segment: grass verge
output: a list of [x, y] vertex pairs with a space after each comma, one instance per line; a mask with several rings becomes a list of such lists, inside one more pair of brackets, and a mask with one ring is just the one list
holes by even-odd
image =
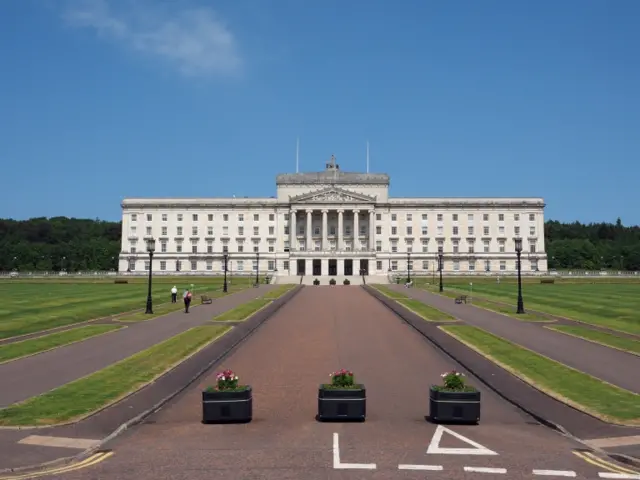
[[25, 340], [0, 346], [0, 364], [37, 354], [84, 340], [93, 337], [121, 329], [126, 327], [123, 325], [90, 325], [79, 327], [68, 330], [47, 335], [33, 339]]
[[214, 321], [242, 321], [253, 315], [259, 310], [270, 304], [273, 300], [270, 298], [264, 298], [260, 297], [240, 305], [213, 318]]
[[532, 386], [557, 399], [589, 414], [608, 422], [629, 425], [640, 425], [640, 395], [613, 385], [536, 353], [477, 327], [458, 325], [440, 327], [443, 331]]
[[121, 399], [151, 382], [228, 331], [230, 327], [218, 326], [202, 326], [193, 328], [88, 376], [64, 385], [44, 394], [10, 406], [0, 410], [0, 426], [31, 426], [54, 425], [81, 419]]
[[391, 289], [383, 285], [375, 284], [377, 285], [369, 285], [373, 288], [377, 290], [384, 295], [395, 300], [400, 299], [409, 299], [408, 295]]
[[265, 294], [261, 298], [274, 300], [282, 296], [297, 286], [295, 285], [286, 284], [282, 285], [276, 287]]
[[455, 317], [451, 315], [426, 304], [418, 300], [410, 299], [398, 299], [397, 302], [415, 313], [427, 321], [445, 322], [458, 321]]
[[584, 340], [620, 350], [640, 356], [640, 340], [636, 340], [626, 337], [617, 336], [609, 333], [591, 329], [586, 327], [557, 325], [559, 326], [548, 326], [547, 328], [561, 333], [580, 338]]

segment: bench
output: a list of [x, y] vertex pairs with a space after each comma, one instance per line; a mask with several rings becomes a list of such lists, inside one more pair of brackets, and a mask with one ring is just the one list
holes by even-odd
[[455, 303], [458, 304], [467, 303], [467, 295], [461, 295], [455, 298]]
[[204, 304], [210, 304], [214, 301], [209, 296], [205, 295], [201, 295], [201, 303]]

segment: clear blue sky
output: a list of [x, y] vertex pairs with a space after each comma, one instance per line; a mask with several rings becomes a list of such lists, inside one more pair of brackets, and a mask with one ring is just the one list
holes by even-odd
[[449, 1], [411, 0], [329, 0], [321, 2], [294, 0], [4, 0], [0, 2], [0, 160], [1, 164], [0, 217], [65, 216], [118, 219], [123, 196], [269, 196], [275, 193], [274, 175], [295, 170], [295, 143], [300, 138], [300, 170], [319, 170], [333, 152], [343, 170], [365, 170], [366, 140], [370, 142], [371, 171], [390, 173], [394, 196], [543, 196], [547, 202], [547, 218], [569, 221], [614, 221], [619, 215], [625, 224], [639, 224], [640, 134], [640, 0]]

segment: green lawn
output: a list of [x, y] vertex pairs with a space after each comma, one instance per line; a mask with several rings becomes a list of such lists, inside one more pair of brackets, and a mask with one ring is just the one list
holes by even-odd
[[263, 308], [292, 289], [296, 287], [296, 285], [280, 285], [271, 290], [260, 297], [249, 301], [223, 313], [213, 318], [214, 321], [242, 321], [247, 319], [259, 310]]
[[582, 339], [614, 348], [638, 355], [640, 355], [640, 339], [636, 340], [627, 337], [623, 337], [601, 331], [595, 330], [589, 328], [577, 326], [569, 326], [560, 325], [556, 326], [549, 326], [548, 328], [565, 334], [574, 336]]
[[87, 325], [60, 332], [58, 332], [36, 338], [3, 345], [0, 345], [0, 363], [4, 363], [9, 361], [43, 352], [59, 347], [84, 340], [95, 336], [125, 328], [125, 326], [113, 325]]
[[433, 307], [425, 304], [419, 300], [409, 299], [398, 299], [397, 302], [402, 305], [413, 311], [424, 319], [430, 321], [443, 322], [458, 321], [455, 317]]
[[[92, 319], [145, 308], [147, 292], [147, 284], [144, 278], [130, 279], [130, 284], [114, 284], [113, 279], [109, 280], [9, 280], [0, 282], [0, 339], [23, 335], [81, 322]], [[218, 277], [183, 277], [176, 279], [163, 277], [154, 279], [153, 286], [154, 303], [160, 304], [170, 301], [170, 289], [175, 284], [182, 293], [184, 288], [194, 284], [196, 298], [199, 293], [222, 288], [222, 279]], [[247, 277], [233, 278], [232, 289], [243, 285], [248, 286], [253, 282]]]
[[455, 325], [457, 326], [444, 326], [440, 328], [528, 383], [554, 397], [579, 409], [610, 422], [633, 425], [640, 425], [640, 396], [632, 392], [604, 382], [596, 378], [552, 360], [508, 341], [479, 328], [471, 326]]
[[79, 419], [106, 406], [143, 387], [173, 367], [229, 330], [228, 326], [202, 326], [193, 328], [88, 376], [62, 386], [43, 394], [0, 410], [0, 426], [21, 426], [54, 425]]
[[[560, 316], [583, 322], [633, 334], [640, 335], [640, 284], [629, 282], [616, 284], [604, 282], [587, 283], [583, 282], [572, 283], [564, 282], [553, 284], [543, 284], [527, 282], [523, 286], [523, 295], [525, 310], [530, 309]], [[512, 281], [503, 281], [499, 284], [494, 281], [473, 281], [473, 296], [477, 299], [491, 300], [511, 305], [514, 310], [517, 297], [517, 284]], [[469, 293], [468, 281], [452, 280], [445, 286], [445, 292], [454, 293]]]

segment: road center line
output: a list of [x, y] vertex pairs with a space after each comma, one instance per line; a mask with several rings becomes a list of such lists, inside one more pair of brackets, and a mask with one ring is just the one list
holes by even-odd
[[531, 472], [535, 475], [546, 476], [553, 476], [572, 477], [576, 477], [576, 471], [560, 470], [543, 470], [545, 469], [539, 470], [535, 469]]
[[631, 474], [617, 473], [603, 472], [599, 472], [598, 474], [600, 478], [611, 479], [637, 480], [640, 480], [640, 474]]
[[488, 473], [503, 474], [507, 473], [507, 469], [505, 468], [500, 468], [478, 467], [471, 467], [465, 466], [464, 469], [465, 472], [482, 473]]
[[438, 465], [427, 465], [407, 464], [402, 464], [398, 465], [398, 470], [410, 470], [433, 471], [442, 471], [444, 466]]

